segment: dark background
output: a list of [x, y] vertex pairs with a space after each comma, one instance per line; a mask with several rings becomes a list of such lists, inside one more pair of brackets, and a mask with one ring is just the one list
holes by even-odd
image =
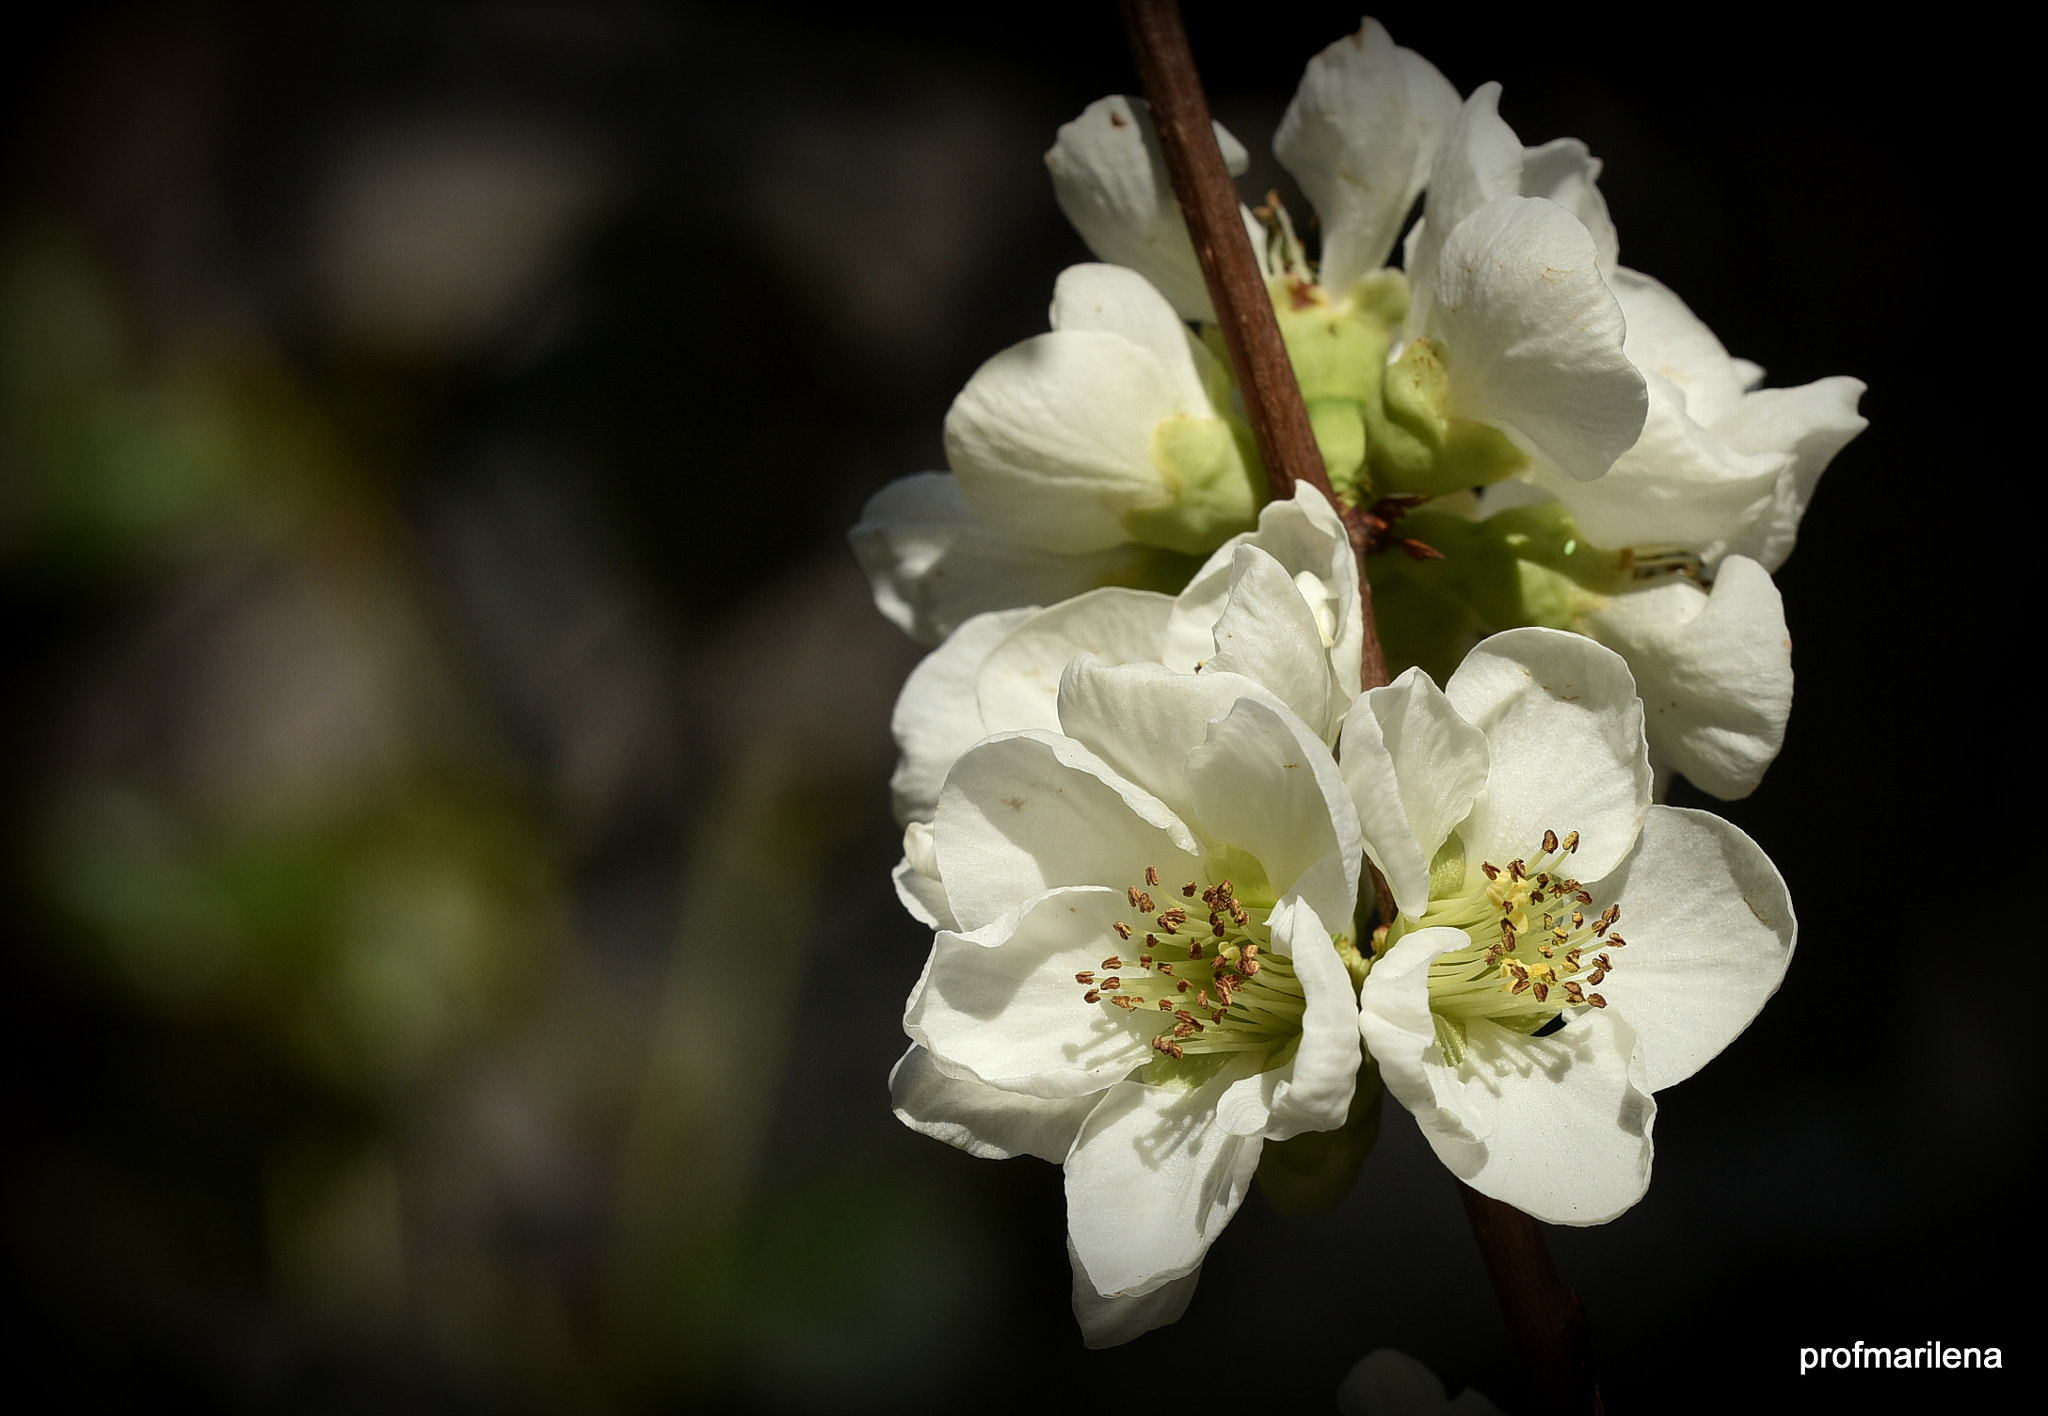
[[[980, 360], [1041, 328], [1054, 275], [1087, 253], [1054, 206], [1039, 154], [1089, 100], [1134, 86], [1111, 5], [975, 9], [571, 4], [105, 4], [44, 9], [0, 58], [7, 127], [0, 237], [0, 603], [14, 661], [4, 712], [7, 1164], [0, 1208], [12, 1384], [84, 1408], [278, 1410], [906, 1410], [1130, 1400], [1319, 1409], [1365, 1351], [1392, 1345], [1515, 1409], [1521, 1384], [1450, 1182], [1396, 1108], [1352, 1198], [1324, 1219], [1283, 1220], [1255, 1195], [1216, 1245], [1185, 1320], [1116, 1352], [1085, 1353], [1070, 1321], [1058, 1172], [1037, 1162], [979, 1163], [900, 1128], [883, 1084], [926, 942], [889, 893], [888, 705], [917, 653], [874, 613], [842, 539], [864, 498], [896, 474], [940, 466], [943, 411]], [[1626, 263], [1666, 281], [1775, 386], [1854, 373], [1872, 426], [1828, 472], [1781, 583], [1800, 688], [1786, 751], [1754, 797], [1722, 808], [1766, 847], [1789, 880], [1804, 928], [1785, 989], [1721, 1060], [1663, 1098], [1649, 1198], [1608, 1227], [1551, 1233], [1560, 1267], [1587, 1300], [1612, 1411], [1704, 1411], [1747, 1400], [2001, 1402], [1990, 1374], [1795, 1375], [1801, 1345], [1997, 1345], [2018, 1374], [2037, 1351], [2002, 1290], [2039, 1272], [2021, 1160], [2038, 1142], [2030, 907], [2039, 890], [2029, 715], [2007, 724], [1986, 705], [2018, 696], [1989, 639], [2038, 618], [2008, 569], [2032, 560], [2019, 478], [2039, 460], [2001, 380], [2037, 265], [2001, 150], [2002, 44], [1945, 13], [1913, 29], [1809, 25], [1794, 11], [1695, 15], [1681, 37], [1637, 11], [1494, 14], [1441, 6], [1379, 17], [1465, 92], [1491, 78], [1525, 143], [1576, 134], [1600, 156]], [[1356, 26], [1356, 10], [1193, 5], [1191, 33], [1218, 115], [1255, 153], [1246, 194], [1287, 187], [1264, 146], [1307, 57]]]

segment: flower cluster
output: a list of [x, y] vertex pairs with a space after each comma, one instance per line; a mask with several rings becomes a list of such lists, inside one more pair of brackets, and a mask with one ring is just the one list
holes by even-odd
[[[1316, 209], [1321, 247], [1313, 256], [1277, 198], [1243, 213], [1337, 504], [1308, 487], [1268, 501], [1267, 480], [1145, 104], [1107, 97], [1062, 128], [1047, 159], [1059, 203], [1100, 260], [1058, 278], [1047, 333], [995, 355], [970, 379], [945, 420], [950, 471], [897, 481], [871, 500], [852, 538], [885, 615], [936, 647], [904, 685], [893, 724], [902, 757], [891, 788], [906, 837], [897, 890], [934, 940], [904, 1017], [911, 1045], [890, 1080], [896, 1113], [911, 1127], [985, 1157], [1033, 1154], [1064, 1166], [1077, 1315], [1091, 1344], [1118, 1343], [1179, 1316], [1210, 1244], [1243, 1199], [1269, 1142], [1341, 1129], [1382, 1078], [1453, 1172], [1472, 1187], [1553, 1223], [1601, 1223], [1628, 1209], [1648, 1186], [1656, 1092], [1696, 1070], [1741, 1032], [1783, 978], [1795, 932], [1784, 884], [1758, 846], [1718, 817], [1655, 803], [1666, 770], [1724, 798], [1751, 791], [1779, 748], [1791, 699], [1790, 649], [1773, 571], [1828, 460], [1863, 427], [1851, 378], [1770, 391], [1664, 286], [1622, 266], [1591, 153], [1574, 139], [1525, 148], [1499, 115], [1492, 83], [1463, 100], [1435, 69], [1371, 21], [1312, 60], [1273, 145]], [[1367, 588], [1394, 682], [1365, 664]], [[1346, 525], [1364, 518], [1401, 529], [1363, 557]], [[1242, 171], [1244, 149], [1218, 127], [1225, 160]]]

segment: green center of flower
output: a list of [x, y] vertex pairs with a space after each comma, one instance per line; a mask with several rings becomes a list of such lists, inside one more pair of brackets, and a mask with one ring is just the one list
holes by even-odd
[[1158, 869], [1147, 866], [1144, 884], [1126, 892], [1139, 923], [1116, 922], [1113, 951], [1097, 969], [1076, 973], [1085, 1003], [1157, 1020], [1151, 1046], [1166, 1057], [1270, 1050], [1300, 1036], [1304, 995], [1288, 956], [1270, 948], [1269, 910], [1249, 907], [1237, 899], [1229, 878], [1203, 889], [1191, 880], [1179, 887], [1180, 902], [1166, 895], [1164, 905], [1149, 892], [1161, 889]]
[[1462, 929], [1473, 942], [1441, 955], [1429, 966], [1428, 993], [1438, 1043], [1447, 1061], [1456, 1066], [1464, 1056], [1467, 1025], [1480, 1018], [1521, 1034], [1539, 1033], [1568, 1011], [1606, 1007], [1605, 997], [1593, 991], [1615, 967], [1611, 953], [1627, 943], [1614, 929], [1621, 915], [1618, 904], [1589, 915], [1594, 898], [1568, 871], [1569, 859], [1581, 842], [1576, 830], [1561, 837], [1547, 829], [1537, 851], [1501, 866], [1483, 861], [1477, 879], [1472, 879], [1454, 837], [1452, 870], [1432, 869], [1432, 897], [1421, 918], [1401, 917], [1374, 944], [1379, 955], [1408, 933], [1438, 925]]

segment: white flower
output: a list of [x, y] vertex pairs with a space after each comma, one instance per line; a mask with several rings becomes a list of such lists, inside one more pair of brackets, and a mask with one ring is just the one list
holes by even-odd
[[1644, 1194], [1650, 1175], [1655, 1092], [1689, 1076], [1740, 1033], [1783, 979], [1796, 928], [1779, 874], [1749, 837], [1713, 815], [1651, 805], [1651, 779], [1634, 685], [1619, 656], [1579, 636], [1534, 627], [1498, 635], [1478, 646], [1441, 691], [1419, 670], [1359, 698], [1344, 727], [1342, 758], [1370, 855], [1386, 877], [1401, 915], [1379, 943], [1360, 997], [1362, 1033], [1390, 1091], [1413, 1112], [1435, 1152], [1465, 1183], [1551, 1223], [1591, 1224], [1614, 1218]]
[[1380, 1348], [1359, 1361], [1347, 1375], [1337, 1392], [1337, 1407], [1342, 1416], [1501, 1416], [1500, 1408], [1477, 1390], [1464, 1389], [1455, 1400], [1448, 1398], [1442, 1382], [1423, 1363], [1393, 1349]]
[[952, 478], [929, 475], [892, 484], [869, 502], [852, 537], [884, 613], [919, 638], [936, 641], [977, 612], [1066, 596], [1144, 570], [1144, 549], [1201, 555], [1251, 524], [1264, 494], [1229, 422], [1219, 415], [1210, 389], [1225, 390], [1229, 378], [1154, 287], [1132, 271], [1112, 265], [1082, 265], [1060, 275], [1050, 313], [1052, 331], [1000, 352], [981, 367], [954, 401], [944, 426]]
[[948, 777], [930, 827], [913, 828], [912, 901], [938, 932], [904, 1019], [913, 1045], [891, 1078], [896, 1113], [910, 1126], [984, 1157], [1033, 1154], [1064, 1164], [1078, 1315], [1091, 1346], [1121, 1342], [1180, 1313], [1208, 1247], [1242, 1201], [1265, 1140], [1343, 1125], [1361, 1055], [1354, 991], [1344, 962], [1362, 853], [1355, 814], [1335, 763], [1320, 737], [1266, 690], [1234, 673], [1179, 674], [1155, 664], [1105, 665], [1084, 655], [1068, 667], [1057, 699], [1064, 735], [1036, 729], [994, 736], [961, 756]]
[[1066, 664], [1085, 651], [1111, 663], [1152, 662], [1189, 673], [1202, 669], [1242, 673], [1270, 690], [1331, 743], [1359, 686], [1363, 631], [1355, 557], [1341, 521], [1314, 487], [1300, 486], [1294, 499], [1265, 506], [1257, 529], [1224, 542], [1178, 596], [1121, 587], [1099, 588], [1042, 610], [1034, 607], [985, 613], [968, 620], [910, 674], [899, 697], [891, 724], [902, 756], [890, 786], [900, 821], [929, 820], [947, 771], [962, 752], [991, 733], [1034, 727], [1058, 730], [1057, 689]]

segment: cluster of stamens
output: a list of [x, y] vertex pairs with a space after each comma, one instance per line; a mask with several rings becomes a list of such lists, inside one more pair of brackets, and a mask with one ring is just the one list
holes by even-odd
[[1628, 942], [1615, 930], [1621, 914], [1618, 903], [1589, 915], [1594, 898], [1566, 869], [1580, 842], [1577, 831], [1561, 837], [1547, 829], [1537, 852], [1501, 866], [1483, 861], [1484, 889], [1442, 901], [1432, 900], [1427, 913], [1410, 928], [1446, 925], [1462, 928], [1475, 941], [1471, 947], [1442, 954], [1431, 965], [1429, 984], [1431, 1012], [1456, 1024], [1482, 1017], [1518, 1031], [1535, 1031], [1567, 1009], [1608, 1006], [1597, 988], [1615, 968], [1613, 954]]
[[1191, 880], [1178, 887], [1181, 898], [1206, 906], [1206, 923], [1187, 906], [1155, 899], [1151, 892], [1162, 887], [1156, 867], [1146, 867], [1144, 887], [1130, 886], [1126, 898], [1140, 919], [1136, 926], [1118, 920], [1112, 927], [1120, 945], [1141, 939], [1135, 958], [1119, 949], [1104, 959], [1099, 968], [1076, 973], [1085, 1003], [1114, 1006], [1130, 1014], [1164, 1015], [1150, 1046], [1176, 1061], [1189, 1053], [1265, 1050], [1297, 1033], [1305, 1002], [1288, 957], [1273, 952], [1263, 917], [1236, 898], [1234, 885], [1228, 878], [1204, 889]]

